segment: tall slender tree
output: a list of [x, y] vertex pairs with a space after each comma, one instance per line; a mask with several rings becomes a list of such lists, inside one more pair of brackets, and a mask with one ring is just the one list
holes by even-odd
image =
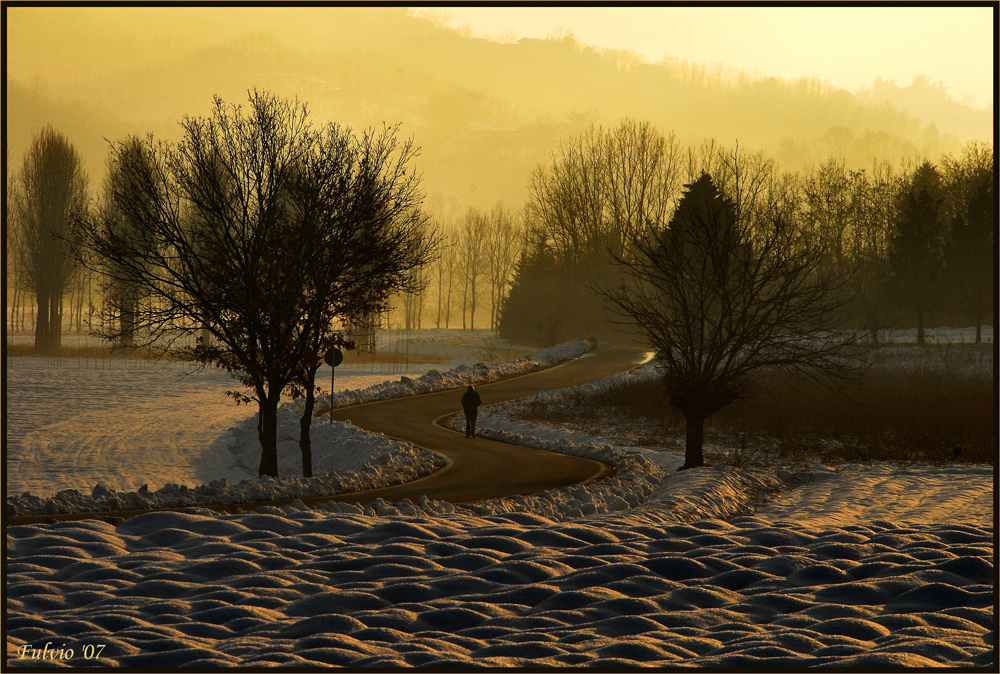
[[521, 234], [519, 217], [501, 202], [496, 204], [484, 220], [485, 229], [482, 233], [485, 240], [485, 258], [484, 273], [489, 289], [489, 298], [491, 310], [490, 327], [494, 330], [498, 330], [500, 318], [520, 252], [520, 244]]
[[10, 308], [9, 321], [8, 325], [11, 332], [16, 331], [16, 320], [18, 313], [20, 279], [18, 272], [18, 261], [15, 253], [18, 249], [15, 243], [19, 236], [14, 209], [16, 197], [16, 184], [9, 147], [6, 153], [6, 166], [4, 229], [4, 241], [5, 249], [4, 268], [6, 295], [6, 303]]
[[855, 300], [854, 304], [861, 317], [862, 324], [868, 329], [873, 346], [879, 344], [879, 331], [890, 322], [892, 311], [886, 296], [886, 280], [888, 276], [887, 253], [890, 235], [895, 225], [899, 197], [900, 181], [892, 167], [884, 164], [875, 164], [871, 172], [855, 172], [853, 200], [855, 217], [849, 242], [850, 276]]
[[[130, 247], [147, 249], [156, 245], [145, 222], [133, 221], [129, 214], [152, 211], [152, 202], [143, 209], [131, 208], [127, 202], [119, 203], [124, 194], [119, 188], [124, 179], [123, 171], [136, 171], [147, 173], [153, 170], [151, 163], [154, 159], [150, 153], [151, 144], [133, 136], [122, 142], [110, 153], [103, 194], [96, 207], [100, 213], [100, 220], [108, 230], [107, 235], [130, 240]], [[139, 301], [143, 299], [143, 285], [129, 282], [127, 273], [113, 275], [123, 277], [106, 284], [104, 301], [113, 307], [109, 313], [117, 316], [119, 323], [117, 331], [120, 344], [127, 347], [134, 346]], [[114, 260], [109, 260], [109, 264], [115, 264]]]
[[433, 277], [436, 290], [436, 301], [435, 328], [449, 328], [453, 286], [456, 264], [456, 245], [450, 232], [442, 236], [437, 258], [433, 267]]
[[88, 183], [81, 156], [67, 138], [48, 125], [35, 136], [24, 157], [15, 196], [14, 211], [19, 230], [17, 255], [19, 269], [26, 287], [34, 293], [36, 302], [35, 349], [48, 350], [59, 348], [61, 340], [64, 295], [78, 268], [68, 251], [67, 243], [73, 218], [84, 213], [86, 208]]
[[995, 159], [992, 145], [980, 142], [970, 142], [955, 156], [947, 155], [941, 161], [950, 221], [948, 241], [944, 249], [944, 284], [949, 301], [976, 324], [976, 343], [982, 341], [982, 326], [987, 317], [996, 325], [996, 304], [993, 300], [996, 274], [994, 257], [996, 217], [995, 182]]
[[466, 329], [466, 311], [469, 319], [468, 328], [475, 331], [475, 314], [482, 292], [482, 285], [486, 263], [486, 241], [484, 237], [486, 229], [486, 218], [478, 209], [470, 208], [462, 220], [459, 227], [457, 253], [463, 286], [462, 293], [463, 329]]

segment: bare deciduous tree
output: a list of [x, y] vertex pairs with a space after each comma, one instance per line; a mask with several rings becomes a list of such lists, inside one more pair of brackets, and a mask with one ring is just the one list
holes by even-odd
[[481, 281], [485, 270], [486, 242], [484, 235], [486, 227], [486, 218], [478, 209], [470, 208], [459, 225], [457, 253], [463, 286], [462, 293], [462, 328], [466, 330], [466, 312], [468, 312], [469, 330], [475, 330], [475, 314], [482, 291]]
[[[609, 283], [617, 272], [611, 264], [612, 255], [628, 255], [628, 240], [649, 223], [664, 221], [673, 207], [680, 170], [678, 143], [672, 135], [663, 135], [650, 124], [626, 119], [612, 129], [594, 127], [556, 149], [548, 165], [538, 167], [530, 179], [526, 218], [534, 250], [518, 268], [507, 315], [501, 320], [506, 336], [548, 341], [559, 335], [564, 338], [585, 333], [591, 335], [612, 333], [602, 298], [593, 288]], [[558, 281], [557, 306], [549, 306], [551, 283], [541, 279], [554, 276]]]
[[[407, 290], [402, 294], [405, 330], [420, 330], [422, 326], [423, 311], [427, 300], [425, 293], [431, 282], [431, 270], [429, 265], [422, 265], [413, 269]], [[431, 220], [426, 220], [426, 226], [428, 231], [425, 239], [435, 241], [435, 246], [439, 245], [435, 227], [431, 226]]]
[[889, 310], [884, 294], [887, 273], [886, 260], [888, 240], [895, 222], [899, 188], [899, 182], [890, 166], [876, 164], [871, 171], [848, 169], [843, 161], [831, 159], [805, 178], [803, 187], [806, 211], [803, 215], [803, 225], [812, 238], [812, 245], [820, 249], [825, 266], [848, 277], [854, 292], [855, 303], [850, 309], [868, 330], [873, 344], [878, 344], [878, 332], [889, 320]]
[[419, 207], [423, 196], [419, 177], [407, 167], [417, 152], [411, 141], [399, 142], [395, 128], [369, 131], [357, 138], [350, 130], [331, 123], [311, 137], [311, 148], [294, 168], [289, 182], [295, 217], [302, 221], [308, 237], [304, 245], [336, 251], [336, 255], [310, 256], [301, 260], [300, 267], [309, 293], [303, 298], [296, 343], [300, 345], [302, 366], [294, 380], [293, 395], [305, 395], [299, 438], [304, 477], [313, 476], [310, 430], [314, 407], [315, 379], [322, 355], [334, 347], [355, 348], [355, 344], [345, 338], [342, 322], [386, 311], [393, 292], [420, 299], [427, 282], [424, 270], [432, 260], [438, 244], [435, 229]]
[[648, 123], [627, 119], [611, 130], [593, 127], [586, 133], [561, 146], [553, 155], [550, 166], [537, 168], [530, 180], [529, 219], [546, 237], [547, 246], [562, 260], [581, 265], [591, 265], [595, 259], [606, 260], [609, 251], [620, 255], [631, 237], [649, 222], [663, 221], [669, 213], [677, 186], [679, 151], [674, 135], [664, 136]]
[[434, 284], [436, 288], [436, 306], [435, 325], [439, 330], [443, 326], [448, 329], [450, 321], [454, 279], [457, 263], [457, 245], [451, 232], [442, 238], [437, 259], [433, 266]]
[[17, 323], [18, 307], [20, 302], [19, 289], [20, 281], [18, 271], [18, 261], [16, 256], [17, 246], [15, 242], [19, 235], [15, 223], [15, 214], [14, 210], [16, 186], [11, 160], [10, 149], [6, 153], [6, 167], [4, 231], [5, 256], [4, 265], [6, 295], [5, 300], [10, 307], [9, 328], [11, 332], [17, 331]]
[[520, 218], [502, 203], [497, 203], [484, 220], [485, 230], [482, 234], [485, 240], [485, 276], [489, 289], [489, 297], [491, 309], [490, 329], [497, 330], [504, 303], [521, 251], [521, 225]]
[[[256, 400], [259, 411], [258, 434], [262, 450], [259, 475], [277, 476], [277, 407], [283, 391], [291, 384], [313, 386], [307, 370], [316, 364], [320, 349], [335, 338], [335, 317], [353, 317], [378, 308], [379, 299], [404, 286], [413, 267], [427, 262], [417, 179], [407, 168], [416, 150], [410, 142], [398, 143], [394, 127], [360, 137], [331, 123], [316, 131], [308, 122], [305, 105], [254, 90], [247, 107], [227, 106], [218, 98], [210, 118], [184, 118], [184, 138], [177, 146], [145, 139], [143, 153], [128, 154], [131, 141], [112, 145], [112, 162], [122, 167], [110, 196], [128, 222], [143, 223], [144, 240], [118, 233], [100, 213], [78, 220], [77, 240], [81, 257], [111, 283], [137, 289], [140, 299], [134, 320], [136, 344], [167, 350], [179, 335], [209, 330], [213, 340], [173, 350], [181, 357], [221, 366], [234, 373], [253, 395], [233, 392], [237, 399]], [[120, 339], [121, 317], [111, 316], [103, 337]]]
[[734, 202], [722, 194], [708, 174], [689, 185], [668, 226], [632, 237], [633, 255], [618, 258], [627, 275], [622, 285], [604, 290], [621, 318], [657, 350], [656, 360], [670, 397], [670, 403], [686, 417], [685, 469], [703, 465], [704, 421], [724, 406], [751, 393], [755, 374], [765, 369], [815, 378], [846, 376], [855, 362], [850, 348], [859, 337], [852, 333], [830, 333], [832, 314], [844, 306], [843, 281], [824, 271], [818, 250], [810, 247], [783, 212], [787, 209], [780, 196], [756, 201], [756, 206], [739, 216]]
[[[131, 220], [129, 214], [150, 212], [155, 206], [151, 203], [141, 209], [117, 202], [122, 194], [119, 190], [125, 179], [123, 172], [130, 171], [147, 174], [154, 170], [152, 164], [154, 160], [150, 153], [151, 144], [133, 136], [120, 143], [116, 149], [110, 153], [103, 195], [96, 207], [104, 227], [108, 229], [107, 235], [127, 240], [129, 248], [145, 249], [156, 245], [144, 222]], [[127, 273], [112, 274], [104, 289], [104, 301], [111, 306], [109, 314], [118, 318], [117, 333], [120, 345], [128, 347], [135, 344], [136, 319], [142, 294], [142, 286], [129, 282]], [[115, 260], [109, 260], [107, 264], [114, 265]]]
[[550, 166], [539, 166], [532, 175], [529, 183], [530, 197], [528, 206], [533, 226], [545, 235], [551, 250], [562, 259], [574, 264], [586, 258], [589, 251], [603, 251], [607, 244], [604, 228], [605, 224], [604, 214], [603, 149], [599, 129], [591, 128], [586, 134], [562, 145], [554, 152]]
[[850, 252], [852, 263], [850, 274], [856, 304], [859, 308], [863, 324], [869, 332], [872, 345], [879, 345], [879, 331], [889, 323], [892, 310], [886, 296], [886, 281], [888, 274], [887, 258], [889, 241], [897, 214], [900, 186], [900, 180], [891, 167], [885, 164], [876, 164], [870, 174], [866, 172], [856, 182], [856, 191], [854, 197], [857, 207]]
[[67, 251], [66, 239], [69, 235], [72, 219], [85, 210], [87, 198], [87, 180], [80, 155], [66, 137], [47, 126], [34, 138], [23, 160], [14, 201], [14, 212], [19, 230], [17, 238], [18, 266], [25, 288], [34, 293], [36, 301], [35, 348], [45, 350], [59, 348], [61, 337], [64, 295], [78, 268]]

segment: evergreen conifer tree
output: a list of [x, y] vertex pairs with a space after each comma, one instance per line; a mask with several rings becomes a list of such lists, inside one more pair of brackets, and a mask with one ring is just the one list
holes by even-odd
[[924, 162], [915, 171], [902, 197], [895, 232], [891, 239], [888, 254], [890, 274], [889, 290], [897, 305], [914, 313], [917, 325], [917, 344], [923, 344], [925, 340], [925, 324], [928, 311], [932, 306], [940, 287], [945, 229], [945, 207], [939, 171], [929, 162]]

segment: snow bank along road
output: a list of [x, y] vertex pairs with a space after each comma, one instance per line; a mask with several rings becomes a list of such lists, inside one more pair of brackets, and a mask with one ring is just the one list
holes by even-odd
[[[388, 435], [443, 454], [449, 459], [449, 465], [425, 478], [387, 488], [332, 497], [328, 500], [367, 503], [380, 498], [390, 503], [408, 499], [416, 502], [421, 496], [456, 503], [522, 494], [529, 494], [586, 482], [604, 475], [610, 467], [597, 461], [502, 443], [482, 438], [471, 439], [433, 422], [460, 410], [461, 389], [389, 400], [334, 411], [334, 419], [348, 420], [356, 426]], [[626, 370], [645, 360], [646, 350], [636, 348], [604, 347], [584, 356], [542, 371], [478, 386], [484, 406], [530, 395], [542, 390], [562, 388], [606, 377]]]

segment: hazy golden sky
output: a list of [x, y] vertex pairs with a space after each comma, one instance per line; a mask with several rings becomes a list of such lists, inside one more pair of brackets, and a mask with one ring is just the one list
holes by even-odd
[[562, 29], [571, 32], [582, 44], [629, 49], [652, 63], [668, 57], [709, 64], [718, 63], [740, 70], [790, 79], [813, 75], [850, 91], [871, 86], [876, 76], [906, 86], [918, 75], [924, 74], [933, 82], [942, 82], [953, 98], [983, 108], [994, 98], [993, 7], [882, 7], [747, 7], [599, 7], [454, 7], [432, 8], [429, 13], [455, 27], [466, 26], [479, 36], [547, 37]]
[[[850, 91], [871, 86], [877, 76], [905, 87], [918, 75], [925, 75], [933, 82], [942, 82], [953, 98], [982, 108], [994, 99], [993, 8], [941, 6], [841, 7], [588, 7], [444, 7], [414, 10], [457, 27], [465, 26], [478, 36], [545, 37], [568, 30], [583, 44], [628, 49], [653, 63], [667, 57], [705, 64], [720, 64], [737, 70], [789, 79], [812, 75]], [[106, 36], [113, 32], [115, 46], [126, 44], [148, 54], [155, 49], [165, 53], [205, 40], [198, 30], [209, 31], [219, 41], [260, 27], [262, 14], [273, 16], [272, 29], [283, 29], [282, 8], [253, 8], [234, 6], [127, 9], [111, 7], [60, 7], [8, 8], [7, 71], [18, 78], [39, 78], [57, 86], [72, 70], [83, 50], [92, 66]], [[127, 22], [122, 17], [156, 16], [153, 21]], [[109, 53], [103, 56], [120, 64], [122, 55]], [[55, 24], [65, 24], [62, 31], [49, 29]], [[318, 6], [310, 11], [336, 11]]]

